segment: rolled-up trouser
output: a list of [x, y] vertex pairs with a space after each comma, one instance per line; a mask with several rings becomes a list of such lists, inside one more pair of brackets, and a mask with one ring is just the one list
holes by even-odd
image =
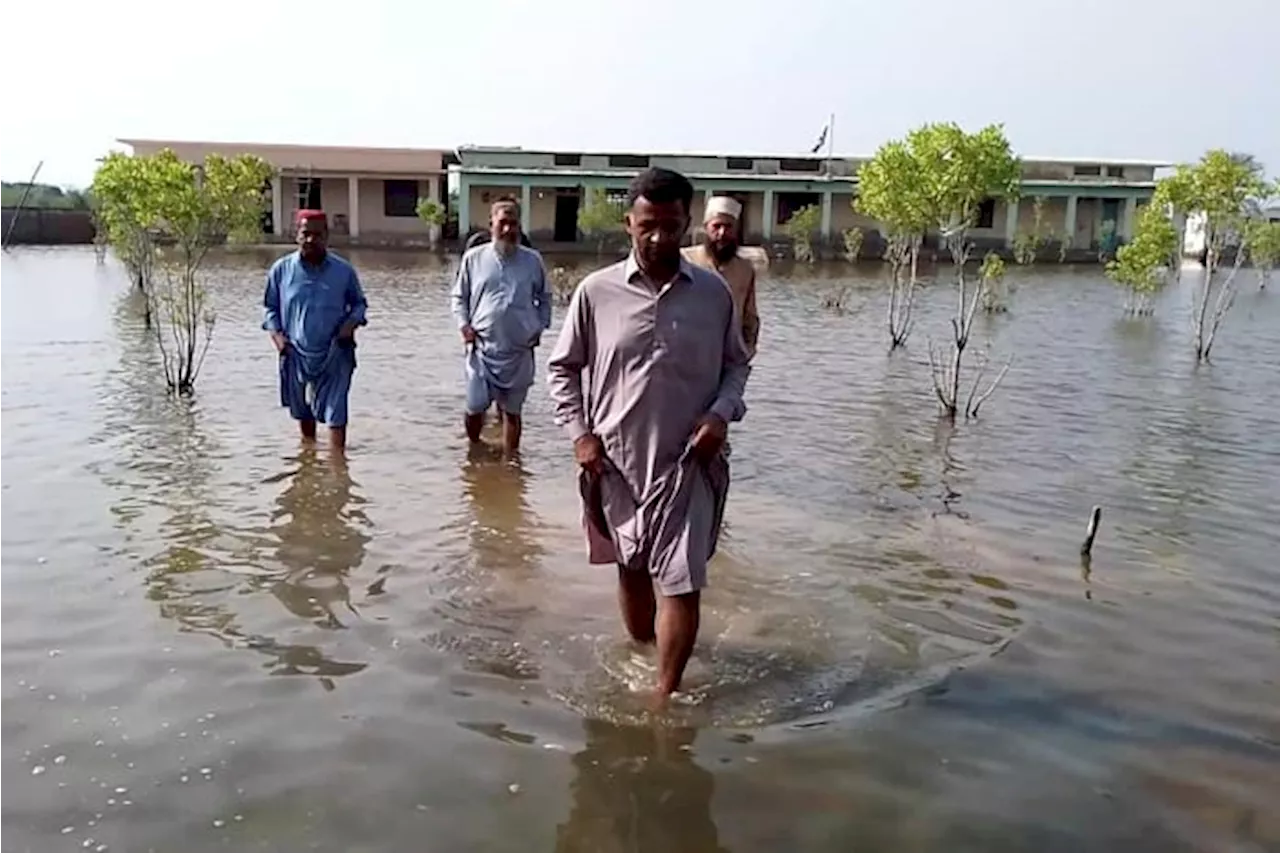
[[300, 357], [290, 349], [280, 356], [281, 404], [288, 408], [292, 417], [300, 421], [316, 421], [330, 427], [344, 427], [348, 421], [348, 399], [356, 362], [354, 345], [335, 344], [321, 370], [315, 376], [308, 376], [303, 369]]

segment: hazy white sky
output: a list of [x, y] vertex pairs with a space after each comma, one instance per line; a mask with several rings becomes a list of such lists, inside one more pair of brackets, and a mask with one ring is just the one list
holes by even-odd
[[775, 0], [669, 0], [385, 1], [224, 0], [203, 4], [153, 0], [6, 3], [6, 122], [0, 170], [6, 180], [25, 180], [41, 158], [43, 181], [81, 186], [89, 181], [97, 158], [122, 137], [439, 147], [473, 144], [638, 150], [806, 152], [834, 110], [836, 153], [869, 153], [882, 141], [926, 121], [955, 120], [968, 127], [1001, 121], [1018, 152], [1031, 155], [1193, 159], [1209, 146], [1249, 151], [1280, 174], [1280, 0], [964, 0]]

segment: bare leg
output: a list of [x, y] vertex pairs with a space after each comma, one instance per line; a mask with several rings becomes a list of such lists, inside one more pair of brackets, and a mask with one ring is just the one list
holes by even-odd
[[625, 570], [618, 567], [619, 587], [619, 602], [625, 625], [632, 639], [643, 644], [653, 643], [655, 639], [655, 630], [656, 602], [651, 579], [646, 572]]
[[329, 443], [331, 451], [336, 454], [341, 455], [345, 452], [347, 427], [344, 425], [329, 428]]
[[315, 420], [299, 420], [299, 425], [300, 433], [305, 442], [311, 442], [316, 439], [317, 431], [317, 426]]
[[698, 631], [700, 618], [700, 593], [696, 591], [682, 595], [663, 597], [658, 615], [657, 640], [659, 659], [659, 699], [665, 698], [677, 690], [692, 652]]
[[484, 423], [485, 416], [483, 412], [475, 414], [467, 414], [464, 418], [464, 424], [469, 440], [474, 444], [480, 443], [481, 439], [481, 433]]
[[503, 435], [505, 452], [509, 455], [518, 454], [522, 430], [522, 420], [521, 416], [503, 412], [499, 408], [500, 416], [503, 420], [504, 428]]

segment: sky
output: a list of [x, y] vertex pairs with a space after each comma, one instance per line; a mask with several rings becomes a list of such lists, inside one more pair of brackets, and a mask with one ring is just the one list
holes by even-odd
[[25, 181], [41, 159], [40, 181], [78, 187], [90, 183], [97, 159], [124, 137], [314, 144], [453, 148], [465, 144], [638, 151], [808, 152], [833, 112], [835, 154], [871, 154], [878, 145], [928, 121], [954, 121], [969, 129], [1000, 122], [1021, 155], [1191, 161], [1212, 146], [1252, 153], [1280, 175], [1280, 0], [1020, 0], [806, 0], [698, 2], [590, 0], [360, 2], [232, 0], [203, 4], [141, 0], [7, 3], [5, 11], [6, 128], [0, 148], [0, 173], [6, 181]]

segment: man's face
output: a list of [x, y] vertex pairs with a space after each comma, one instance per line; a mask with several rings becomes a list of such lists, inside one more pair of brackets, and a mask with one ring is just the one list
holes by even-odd
[[322, 259], [327, 249], [327, 226], [323, 219], [309, 218], [299, 223], [296, 237], [296, 241], [304, 258], [310, 261]]
[[721, 262], [729, 260], [736, 255], [738, 246], [737, 231], [737, 220], [725, 214], [717, 214], [707, 221], [704, 227], [704, 243], [716, 259]]
[[515, 208], [508, 204], [498, 204], [491, 209], [490, 226], [490, 233], [494, 246], [504, 254], [510, 254], [519, 243], [520, 225], [520, 218]]
[[633, 250], [643, 266], [675, 269], [679, 266], [681, 242], [690, 224], [689, 212], [681, 201], [655, 203], [642, 196], [635, 201], [626, 217], [627, 232], [631, 238]]

